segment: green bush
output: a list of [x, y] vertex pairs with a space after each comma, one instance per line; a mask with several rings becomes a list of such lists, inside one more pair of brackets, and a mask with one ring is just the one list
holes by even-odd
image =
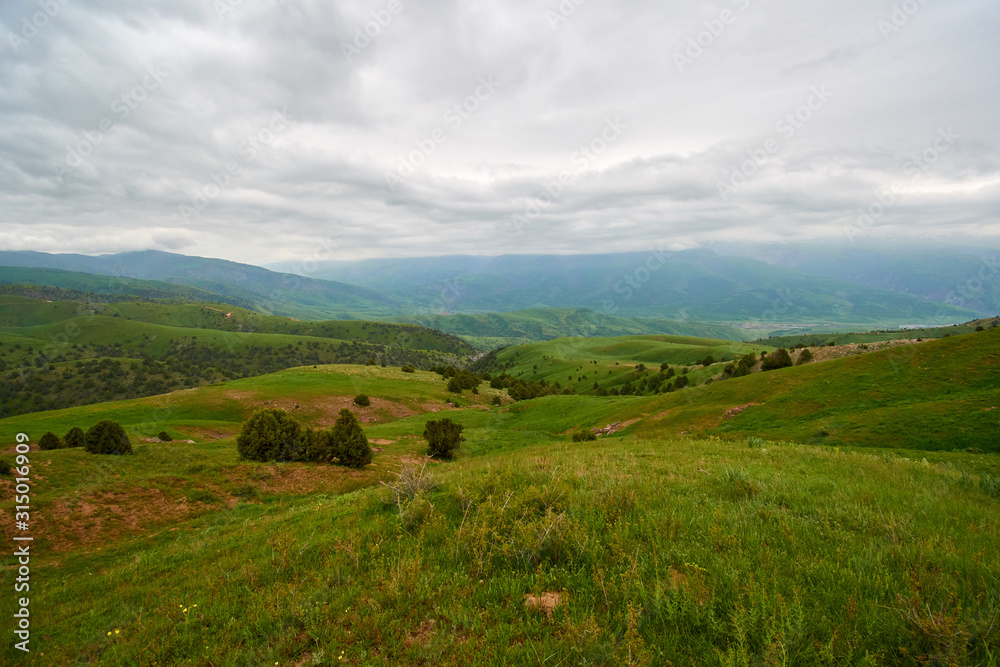
[[11, 466], [9, 462], [5, 459], [0, 459], [0, 476], [9, 476], [11, 473]]
[[456, 377], [453, 377], [449, 379], [447, 386], [447, 390], [454, 393], [458, 394], [462, 394], [462, 385]]
[[814, 358], [811, 352], [808, 348], [804, 348], [800, 353], [796, 362], [796, 365], [801, 365], [809, 362]]
[[762, 371], [769, 371], [792, 366], [793, 364], [789, 354], [787, 350], [783, 348], [779, 348], [773, 353], [765, 357], [762, 363]]
[[131, 444], [122, 426], [116, 422], [109, 420], [103, 420], [89, 428], [85, 435], [85, 447], [87, 452], [94, 454], [119, 455], [132, 453]]
[[415, 367], [412, 365], [406, 365], [401, 368], [402, 372], [407, 373], [415, 373]]
[[370, 463], [372, 459], [372, 452], [366, 436], [353, 413], [347, 409], [341, 409], [331, 433], [334, 451], [341, 464], [349, 467], [360, 468]]
[[66, 448], [70, 448], [85, 447], [86, 443], [85, 433], [82, 428], [76, 426], [71, 428], [69, 432], [63, 437], [63, 446]]
[[248, 421], [244, 423], [236, 442], [240, 459], [258, 461], [282, 461], [295, 460], [303, 458], [306, 443], [304, 441], [307, 436], [297, 421], [281, 409], [268, 408], [255, 411]]
[[165, 431], [161, 431], [157, 436], [160, 441], [164, 442], [168, 442], [172, 441], [172, 437]]
[[43, 435], [39, 441], [39, 448], [42, 450], [50, 450], [62, 448], [63, 444], [57, 435], [51, 432], [48, 432]]
[[591, 430], [587, 429], [582, 429], [573, 433], [572, 440], [575, 442], [590, 441], [594, 441], [598, 438]]
[[369, 397], [364, 394], [360, 394], [355, 396], [353, 400], [354, 404], [359, 406], [364, 407], [370, 406], [371, 402]]
[[305, 443], [306, 442], [305, 450], [303, 454], [303, 460], [317, 462], [325, 462], [332, 461], [335, 456], [334, 445], [330, 431], [314, 431], [310, 429], [306, 431]]
[[449, 417], [438, 421], [426, 421], [423, 437], [428, 440], [428, 456], [449, 459], [454, 458], [455, 453], [460, 446], [462, 439], [461, 433], [464, 427], [462, 425], [453, 423]]

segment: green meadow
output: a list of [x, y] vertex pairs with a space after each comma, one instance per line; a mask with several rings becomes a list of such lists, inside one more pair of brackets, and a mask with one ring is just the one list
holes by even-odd
[[[0, 442], [12, 444], [18, 431], [37, 438], [109, 418], [122, 423], [134, 444], [132, 456], [98, 457], [79, 450], [32, 451], [32, 652], [25, 656], [5, 643], [0, 654], [13, 664], [176, 665], [1000, 665], [1000, 481], [996, 437], [1000, 429], [1000, 331], [988, 330], [642, 396], [558, 395], [515, 403], [486, 383], [456, 396], [437, 373], [358, 365], [315, 365], [144, 398], [20, 415], [0, 420]], [[503, 350], [495, 363], [534, 380], [600, 374], [602, 382], [670, 364], [708, 375], [722, 368], [695, 369], [697, 360], [765, 351], [759, 344], [647, 336], [549, 341]], [[236, 456], [235, 437], [243, 421], [259, 407], [282, 407], [310, 428], [328, 428], [340, 407], [354, 409], [376, 451], [371, 465], [358, 472], [328, 464], [244, 462]], [[455, 461], [427, 461], [424, 423], [445, 416], [463, 425], [465, 440]], [[570, 439], [580, 428], [608, 432], [587, 443]], [[175, 442], [144, 442], [165, 429]], [[368, 408], [350, 402], [360, 392], [372, 397]], [[0, 507], [9, 516], [14, 504], [6, 492]], [[3, 586], [13, 586], [14, 569], [6, 567]]]

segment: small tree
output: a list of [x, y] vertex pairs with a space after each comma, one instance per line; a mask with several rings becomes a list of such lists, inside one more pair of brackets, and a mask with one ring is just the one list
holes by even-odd
[[800, 353], [796, 362], [796, 365], [801, 365], [812, 361], [813, 357], [812, 353], [809, 348], [804, 348]]
[[71, 428], [69, 432], [63, 437], [63, 446], [66, 448], [70, 448], [85, 447], [86, 443], [85, 434], [82, 428], [76, 426]]
[[165, 442], [172, 442], [172, 437], [165, 431], [161, 431], [157, 436], [160, 441]]
[[412, 365], [406, 365], [402, 367], [401, 368], [402, 372], [407, 373], [415, 373], [415, 367]]
[[39, 448], [43, 450], [51, 450], [61, 448], [63, 444], [57, 435], [51, 432], [48, 432], [43, 435], [39, 441]]
[[367, 439], [353, 412], [347, 409], [341, 409], [331, 433], [333, 451], [341, 464], [349, 467], [360, 468], [369, 464], [372, 459], [372, 451]]
[[354, 404], [359, 406], [364, 407], [370, 406], [371, 402], [369, 397], [364, 394], [360, 394], [355, 396], [353, 400]]
[[428, 440], [428, 456], [452, 459], [462, 440], [461, 434], [464, 427], [462, 425], [453, 423], [449, 417], [438, 421], [426, 421], [423, 437]]
[[306, 435], [299, 424], [282, 409], [267, 408], [255, 411], [248, 421], [244, 423], [236, 442], [240, 458], [247, 460], [262, 461], [284, 461], [300, 459], [304, 457]]
[[447, 390], [454, 393], [458, 394], [462, 394], [462, 387], [460, 382], [457, 377], [452, 377], [448, 382], [447, 386]]
[[94, 454], [120, 455], [132, 452], [131, 444], [122, 426], [116, 422], [109, 420], [103, 420], [89, 428], [85, 435], [85, 447], [87, 452]]

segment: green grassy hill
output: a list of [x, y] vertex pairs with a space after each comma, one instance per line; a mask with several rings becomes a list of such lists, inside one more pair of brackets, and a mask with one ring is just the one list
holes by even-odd
[[755, 341], [769, 346], [790, 348], [800, 344], [812, 347], [831, 344], [840, 345], [906, 339], [932, 339], [975, 332], [977, 327], [989, 328], [1000, 325], [1000, 318], [988, 318], [971, 321], [963, 324], [944, 327], [887, 330], [863, 332], [841, 332], [777, 335]]
[[[91, 456], [79, 450], [32, 451], [31, 654], [23, 655], [6, 642], [0, 660], [39, 666], [85, 662], [113, 667], [138, 664], [299, 665], [719, 664], [991, 665], [1000, 653], [1000, 594], [994, 574], [1000, 569], [1000, 469], [995, 456], [964, 453], [901, 451], [913, 459], [737, 436], [677, 436], [675, 412], [711, 428], [712, 411], [755, 391], [761, 404], [739, 414], [730, 424], [772, 405], [793, 431], [800, 426], [789, 409], [799, 401], [807, 412], [858, 406], [872, 382], [894, 378], [927, 400], [960, 379], [969, 383], [940, 399], [965, 418], [978, 413], [977, 394], [995, 395], [998, 331], [925, 342], [899, 361], [877, 353], [733, 379], [701, 389], [654, 397], [553, 396], [487, 410], [494, 389], [460, 397], [463, 409], [447, 409], [445, 383], [435, 374], [367, 366], [308, 367], [155, 397], [0, 419], [0, 442], [27, 431], [32, 438], [110, 417], [125, 424], [136, 452], [123, 458]], [[323, 464], [240, 462], [235, 456], [234, 433], [256, 407], [284, 407], [308, 426], [323, 427], [361, 391], [373, 397], [370, 408], [354, 408], [377, 449], [372, 465], [358, 472]], [[455, 462], [432, 462], [420, 473], [424, 422], [445, 415], [464, 425], [466, 440]], [[629, 427], [590, 443], [570, 442], [569, 431], [635, 420]], [[651, 351], [641, 340], [604, 351], [606, 362]], [[399, 473], [423, 490], [396, 496], [377, 482], [398, 484]], [[142, 443], [161, 430], [195, 443]], [[0, 511], [13, 513], [13, 496], [4, 493]], [[0, 531], [10, 544], [14, 522], [4, 520]], [[4, 585], [13, 585], [14, 569], [3, 569]], [[835, 393], [852, 386], [858, 398]]]
[[721, 372], [722, 366], [701, 367], [698, 362], [711, 355], [718, 362], [734, 360], [750, 352], [758, 353], [775, 349], [765, 345], [682, 336], [624, 336], [605, 338], [566, 338], [508, 348], [497, 353], [489, 367], [492, 372], [502, 372], [529, 381], [556, 382], [579, 393], [594, 393], [594, 383], [607, 390], [620, 389], [627, 382], [634, 383], [655, 374], [664, 363], [674, 368], [675, 372], [689, 375], [691, 384], [698, 384]]
[[463, 337], [484, 350], [492, 348], [566, 337], [603, 337], [652, 334], [681, 335], [732, 340], [744, 340], [747, 332], [738, 328], [723, 325], [660, 319], [622, 318], [599, 314], [586, 309], [550, 308], [504, 313], [408, 316], [393, 318], [389, 321], [414, 323]]

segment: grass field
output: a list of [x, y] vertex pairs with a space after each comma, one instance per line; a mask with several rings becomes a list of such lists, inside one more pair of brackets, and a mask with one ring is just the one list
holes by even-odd
[[[554, 396], [488, 408], [496, 390], [450, 395], [439, 375], [373, 366], [316, 366], [146, 398], [0, 419], [0, 448], [9, 450], [16, 433], [59, 433], [106, 418], [122, 422], [134, 443], [133, 456], [101, 458], [76, 450], [31, 451], [33, 550], [31, 564], [32, 654], [0, 647], [0, 661], [33, 665], [467, 665], [778, 665], [997, 665], [1000, 650], [1000, 465], [995, 454], [1000, 402], [1000, 331], [993, 330], [742, 377], [653, 397]], [[240, 462], [234, 447], [239, 425], [258, 407], [284, 407], [308, 427], [328, 427], [341, 406], [355, 410], [377, 451], [371, 465], [358, 472], [326, 464]], [[690, 354], [742, 354], [732, 342], [630, 339], [616, 341], [556, 341], [506, 350], [522, 373], [552, 362], [600, 366], [693, 361]], [[421, 468], [425, 420], [446, 416], [464, 425], [465, 442], [456, 461], [427, 463], [433, 485], [398, 499], [378, 483]], [[13, 536], [11, 478], [1, 478], [4, 539]], [[571, 442], [571, 432], [619, 425], [593, 442]], [[144, 443], [161, 430], [193, 443]], [[6, 557], [3, 586], [13, 586], [13, 557]], [[358, 392], [373, 397], [368, 409], [350, 405]]]

